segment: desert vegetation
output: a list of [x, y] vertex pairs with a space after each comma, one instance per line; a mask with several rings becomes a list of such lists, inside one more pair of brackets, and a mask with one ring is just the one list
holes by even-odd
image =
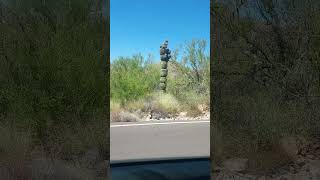
[[[314, 138], [319, 137], [320, 121], [320, 71], [319, 40], [320, 26], [319, 1], [287, 1], [259, 0], [255, 1], [247, 0], [216, 1], [211, 7], [211, 23], [215, 28], [211, 29], [212, 52], [211, 77], [213, 116], [211, 129], [212, 153], [213, 160], [218, 164], [229, 158], [247, 158], [252, 169], [264, 170], [284, 165], [292, 160], [281, 143], [283, 139], [290, 137]], [[271, 159], [275, 160], [269, 164]]]
[[156, 116], [165, 118], [175, 116], [181, 112], [186, 112], [186, 115], [192, 117], [201, 115], [203, 112], [200, 106], [209, 107], [209, 77], [210, 70], [209, 61], [209, 56], [206, 50], [208, 44], [203, 40], [194, 40], [185, 43], [180, 49], [175, 49], [172, 59], [169, 61], [168, 70], [167, 93], [161, 93], [159, 88], [160, 78], [160, 60], [153, 59], [152, 56], [146, 58], [139, 54], [128, 57], [120, 57], [114, 60], [111, 64], [110, 89], [111, 87], [111, 121], [138, 121], [148, 116]]
[[[106, 28], [108, 23], [105, 8], [105, 2], [92, 0], [44, 1], [31, 0], [25, 1], [9, 1], [0, 1], [0, 134], [0, 176], [10, 179], [72, 179], [77, 174], [82, 174], [84, 178], [94, 170], [97, 164], [108, 158], [108, 137], [106, 137], [108, 124], [107, 79], [107, 46], [108, 38]], [[38, 168], [49, 166], [57, 161], [61, 164], [66, 164], [71, 168], [66, 168], [62, 165], [49, 167], [40, 172]], [[92, 160], [93, 166], [85, 164]], [[35, 159], [43, 159], [36, 162]], [[69, 176], [65, 175], [70, 171]]]

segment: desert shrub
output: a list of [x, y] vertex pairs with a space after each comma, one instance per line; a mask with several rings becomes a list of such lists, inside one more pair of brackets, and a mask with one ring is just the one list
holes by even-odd
[[[178, 59], [179, 48], [173, 52], [173, 56], [171, 60], [168, 64], [167, 93], [163, 94], [159, 92], [160, 72], [160, 63], [149, 58], [146, 60], [140, 55], [135, 55], [131, 57], [120, 57], [114, 60], [111, 65], [111, 95], [112, 103], [116, 101], [120, 103], [120, 107], [130, 112], [141, 111], [141, 113], [149, 113], [152, 111], [158, 111], [167, 114], [176, 114], [178, 111], [183, 110], [188, 111], [190, 116], [196, 116], [202, 114], [198, 107], [199, 104], [204, 104], [209, 106], [209, 87], [210, 61], [206, 51], [206, 42], [203, 40], [193, 40], [190, 42], [186, 42], [182, 48], [182, 55], [180, 59]], [[111, 105], [112, 109], [114, 109], [114, 105]]]
[[[192, 91], [198, 95], [203, 94], [209, 94], [210, 70], [210, 58], [206, 52], [206, 40], [192, 40], [192, 41], [184, 43], [180, 51], [179, 49], [176, 50], [172, 60], [169, 63], [168, 88], [168, 92], [178, 97], [181, 93], [184, 93], [188, 91]], [[179, 61], [177, 57], [181, 50], [181, 59]]]
[[[211, 84], [213, 97], [214, 125], [211, 130], [214, 135], [212, 141], [214, 145], [212, 154], [215, 154], [217, 159], [224, 157], [247, 156], [253, 153], [272, 152], [277, 141], [284, 136], [313, 136], [319, 133], [319, 116], [315, 109], [319, 107], [319, 56], [317, 40], [309, 35], [319, 31], [316, 18], [319, 14], [317, 10], [309, 11], [308, 6], [315, 5], [315, 1], [302, 3], [295, 7], [292, 2], [268, 2], [260, 1], [249, 6], [249, 1], [241, 4], [243, 13], [255, 11], [260, 13], [254, 15], [249, 13], [245, 16], [234, 15], [234, 7], [218, 2], [212, 10], [212, 16], [219, 29], [214, 36], [216, 41], [214, 57], [212, 57], [212, 69]], [[296, 39], [311, 39], [301, 44], [295, 42]], [[280, 5], [284, 8], [282, 13], [276, 12]], [[286, 21], [288, 17], [293, 18], [290, 24]], [[266, 17], [257, 21], [257, 16]], [[291, 38], [291, 34], [296, 34], [295, 38]], [[301, 29], [302, 33], [297, 33], [299, 28]], [[299, 14], [295, 12], [309, 12]], [[275, 12], [274, 17], [270, 12]], [[311, 27], [305, 27], [308, 23]]]
[[15, 154], [33, 158], [27, 146], [43, 148], [43, 156], [49, 156], [57, 151], [55, 158], [69, 158], [73, 155], [79, 155], [92, 146], [96, 146], [102, 151], [105, 159], [108, 146], [106, 139], [105, 129], [107, 120], [105, 116], [107, 109], [107, 95], [106, 91], [107, 81], [105, 49], [102, 41], [105, 37], [105, 32], [101, 25], [107, 23], [106, 19], [98, 17], [96, 12], [90, 13], [92, 5], [87, 1], [71, 1], [68, 5], [61, 1], [46, 1], [46, 3], [38, 1], [15, 3], [10, 1], [0, 2], [0, 11], [7, 15], [1, 17], [2, 21], [0, 32], [1, 51], [0, 56], [0, 122], [7, 125], [9, 131], [18, 132], [26, 132], [26, 140], [13, 133], [8, 137], [8, 133], [1, 128], [2, 140], [2, 151], [15, 151], [9, 149], [22, 149]]
[[119, 101], [123, 104], [131, 100], [135, 100], [150, 93], [154, 90], [158, 83], [159, 72], [160, 70], [154, 68], [150, 63], [145, 61], [141, 55], [138, 55], [131, 58], [127, 58], [121, 57], [113, 61], [111, 65], [111, 98]]
[[169, 113], [175, 113], [179, 111], [180, 109], [180, 104], [178, 100], [172, 95], [170, 94], [156, 93], [154, 94], [153, 95], [154, 100], [153, 98], [154, 109], [162, 110], [163, 111]]
[[170, 113], [175, 113], [180, 110], [180, 103], [173, 95], [166, 93], [165, 94], [160, 92], [155, 92], [143, 97], [142, 97], [137, 100], [128, 102], [123, 108], [131, 112], [140, 112], [140, 114], [145, 113], [143, 114], [148, 114], [152, 111], [158, 111]]
[[140, 121], [140, 120], [139, 116], [133, 113], [121, 111], [119, 112], [111, 112], [111, 122], [136, 122]]
[[123, 108], [126, 110], [128, 110], [130, 112], [141, 111], [145, 112], [147, 111], [146, 102], [147, 104], [147, 99], [148, 95], [147, 97], [142, 97], [136, 100], [133, 100], [127, 103], [126, 104]]

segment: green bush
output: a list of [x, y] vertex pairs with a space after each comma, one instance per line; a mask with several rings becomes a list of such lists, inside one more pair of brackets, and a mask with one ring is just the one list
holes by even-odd
[[202, 40], [193, 40], [190, 42], [186, 42], [182, 47], [181, 51], [183, 52], [181, 59], [182, 60], [178, 60], [176, 56], [178, 55], [178, 49], [174, 57], [170, 62], [168, 69], [169, 69], [168, 78], [169, 79], [168, 84], [168, 92], [178, 96], [186, 92], [191, 91], [198, 95], [205, 94], [209, 97], [210, 67], [210, 58], [206, 52], [206, 41]]
[[[159, 101], [157, 104], [151, 103], [158, 108], [171, 113], [179, 111], [180, 105], [173, 107], [176, 104], [182, 102], [183, 109], [190, 110], [200, 104], [204, 104], [209, 105], [209, 86], [210, 60], [205, 50], [206, 46], [206, 42], [202, 40], [195, 40], [186, 43], [183, 47], [182, 59], [178, 61], [178, 50], [173, 51], [173, 58], [168, 63], [167, 82], [167, 95], [160, 96], [157, 91], [163, 78], [160, 77], [163, 72], [161, 69], [161, 62], [155, 63], [150, 60], [145, 60], [141, 55], [137, 55], [130, 57], [120, 57], [114, 60], [111, 65], [111, 95], [112, 101], [120, 102], [123, 108], [131, 111], [135, 108], [138, 109], [142, 109], [144, 102], [142, 101], [148, 102], [147, 98], [151, 96]], [[163, 98], [163, 104], [159, 106], [160, 101], [159, 98]], [[192, 108], [187, 108], [188, 105]]]
[[150, 62], [145, 61], [141, 55], [137, 55], [130, 58], [121, 57], [113, 61], [111, 65], [111, 76], [110, 80], [111, 86], [111, 98], [118, 100], [123, 104], [131, 100], [136, 100], [141, 97], [145, 96], [154, 91], [159, 83], [160, 73], [160, 68], [158, 69], [155, 65]]
[[0, 54], [0, 121], [18, 129], [18, 131], [28, 131], [32, 136], [33, 143], [39, 143], [44, 146], [49, 143], [48, 139], [54, 139], [54, 131], [63, 127], [74, 132], [77, 126], [85, 127], [91, 124], [100, 124], [105, 121], [104, 116], [107, 109], [106, 105], [107, 95], [106, 91], [107, 81], [105, 68], [106, 64], [102, 43], [105, 33], [101, 26], [107, 21], [96, 17], [89, 17], [88, 2], [84, 1], [70, 1], [69, 8], [60, 8], [66, 5], [63, 1], [56, 2], [48, 0], [46, 5], [39, 1], [27, 4], [28, 8], [22, 7], [24, 4], [1, 3], [1, 9], [8, 13], [4, 20], [8, 23], [1, 24], [0, 33], [0, 42], [4, 44], [4, 54]]
[[[233, 7], [218, 2], [212, 12], [213, 19], [220, 19], [216, 23], [220, 33], [215, 35], [219, 40], [217, 44], [217, 53], [213, 53], [211, 84], [213, 97], [214, 125], [211, 130], [213, 137], [212, 142], [214, 159], [236, 157], [246, 157], [250, 158], [249, 154], [258, 154], [262, 152], [271, 152], [275, 142], [284, 136], [303, 136], [310, 137], [319, 134], [319, 96], [320, 92], [319, 59], [319, 45], [316, 39], [312, 37], [314, 32], [319, 32], [319, 10], [310, 11], [309, 7], [314, 6], [316, 1], [305, 2], [296, 6], [290, 1], [281, 3], [273, 1], [260, 1], [262, 6], [247, 6], [248, 2], [243, 3], [242, 13], [257, 11], [255, 15], [248, 13], [248, 16], [233, 16]], [[279, 6], [283, 7], [281, 15], [276, 13], [271, 15]], [[309, 39], [310, 41], [296, 43], [296, 39]], [[256, 21], [257, 14], [267, 17]], [[289, 26], [286, 22], [287, 17], [293, 18]], [[291, 34], [297, 34], [293, 39]]]

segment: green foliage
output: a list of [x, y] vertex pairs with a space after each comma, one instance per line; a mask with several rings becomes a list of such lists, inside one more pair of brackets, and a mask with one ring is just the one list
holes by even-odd
[[[214, 147], [220, 148], [221, 153], [213, 152], [219, 158], [223, 158], [221, 154], [231, 156], [248, 156], [248, 154], [268, 151], [281, 137], [297, 135], [312, 136], [319, 134], [319, 114], [316, 109], [319, 108], [320, 82], [318, 38], [316, 34], [320, 32], [319, 19], [319, 8], [315, 6], [315, 1], [306, 1], [298, 6], [294, 6], [291, 1], [282, 1], [282, 5], [275, 1], [267, 1], [259, 0], [256, 5], [248, 6], [248, 2], [233, 7], [222, 3], [217, 3], [212, 19], [217, 19], [218, 33], [213, 36], [220, 40], [217, 44], [218, 53], [214, 53], [212, 71], [213, 102], [215, 115], [215, 127], [211, 131], [219, 136], [214, 136]], [[242, 16], [235, 17], [238, 8]], [[279, 12], [280, 5], [283, 9]], [[217, 59], [222, 60], [218, 64]]]
[[111, 86], [111, 98], [121, 101], [122, 104], [130, 100], [135, 100], [142, 96], [146, 95], [150, 93], [155, 89], [159, 82], [159, 75], [160, 69], [156, 68], [154, 65], [149, 62], [145, 61], [141, 55], [137, 55], [130, 58], [121, 57], [115, 60], [111, 65], [111, 76], [110, 80]]
[[[208, 100], [209, 90], [210, 64], [209, 56], [207, 55], [205, 50], [206, 46], [206, 42], [203, 40], [194, 40], [185, 44], [182, 49], [182, 60], [177, 60], [178, 50], [174, 51], [172, 60], [168, 62], [167, 92], [173, 95], [181, 100], [188, 99], [189, 94], [204, 95]], [[150, 58], [146, 61], [140, 54], [132, 57], [120, 57], [112, 62], [111, 67], [111, 98], [116, 101], [120, 101], [123, 106], [129, 101], [135, 101], [142, 98], [145, 98], [159, 89], [161, 68], [161, 63], [153, 63]]]
[[[0, 40], [5, 46], [4, 54], [0, 54], [0, 120], [20, 129], [30, 131], [35, 141], [41, 140], [41, 143], [46, 144], [51, 136], [53, 131], [62, 127], [74, 128], [78, 126], [85, 126], [93, 123], [102, 124], [104, 113], [107, 109], [105, 105], [107, 97], [106, 90], [107, 81], [105, 69], [106, 61], [103, 56], [104, 49], [102, 45], [105, 33], [101, 27], [106, 21], [97, 17], [90, 17], [89, 1], [83, 0], [81, 1], [70, 1], [70, 5], [63, 1], [47, 1], [44, 5], [42, 1], [29, 1], [17, 3], [8, 2], [8, 6], [2, 6], [2, 10], [8, 13], [5, 23], [1, 25], [0, 32], [3, 36]], [[25, 8], [23, 3], [27, 3]]]
[[176, 51], [174, 56], [171, 62], [171, 66], [169, 68], [169, 79], [168, 91], [174, 95], [179, 96], [188, 91], [192, 91], [199, 95], [202, 94], [209, 95], [210, 69], [210, 58], [207, 54], [205, 50], [206, 50], [206, 42], [203, 40], [193, 40], [190, 42], [186, 42], [182, 48], [182, 58], [181, 62], [176, 59], [178, 52]]

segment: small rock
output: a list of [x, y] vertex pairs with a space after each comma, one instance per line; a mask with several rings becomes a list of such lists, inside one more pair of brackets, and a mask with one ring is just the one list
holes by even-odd
[[164, 112], [156, 111], [151, 111], [151, 119], [154, 119], [159, 120], [167, 117], [169, 115], [165, 113]]

